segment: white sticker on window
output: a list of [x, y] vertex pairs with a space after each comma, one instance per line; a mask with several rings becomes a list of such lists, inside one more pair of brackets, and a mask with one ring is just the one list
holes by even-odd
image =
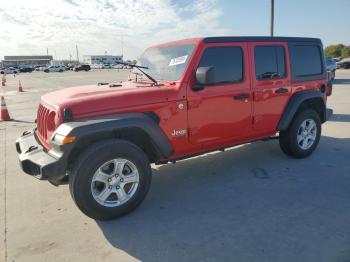
[[170, 61], [169, 66], [173, 66], [185, 63], [187, 59], [188, 55], [183, 56], [174, 58], [173, 57]]

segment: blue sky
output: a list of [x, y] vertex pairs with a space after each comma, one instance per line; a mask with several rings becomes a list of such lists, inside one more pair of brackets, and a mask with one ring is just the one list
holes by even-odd
[[[342, 43], [350, 45], [350, 0], [275, 0], [275, 35], [286, 36], [304, 36], [317, 37], [321, 38], [325, 45], [336, 43]], [[221, 7], [223, 11], [223, 15], [220, 20], [221, 24], [238, 30], [240, 35], [262, 35], [269, 34], [270, 4], [270, 0], [253, 0], [239, 1], [235, 0], [231, 1], [221, 1]]]
[[[143, 49], [152, 44], [186, 38], [205, 36], [230, 35], [269, 35], [269, 0], [134, 0], [12, 0], [2, 2], [0, 10], [0, 23], [3, 27], [0, 31], [0, 58], [5, 55], [20, 55], [45, 54], [48, 47], [50, 53], [58, 59], [63, 59], [75, 56], [75, 44], [79, 46], [80, 59], [83, 54], [119, 54], [124, 53], [125, 57], [133, 59], [140, 55]], [[284, 36], [303, 36], [318, 37], [322, 39], [325, 45], [336, 43], [350, 44], [350, 0], [275, 0], [275, 35]]]

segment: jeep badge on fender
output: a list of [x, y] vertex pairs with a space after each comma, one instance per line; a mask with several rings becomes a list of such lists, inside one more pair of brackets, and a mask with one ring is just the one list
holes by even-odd
[[235, 145], [278, 136], [282, 151], [293, 158], [303, 158], [308, 156], [317, 148], [321, 135], [321, 125], [332, 115], [332, 110], [326, 107], [328, 97], [332, 92], [332, 86], [327, 80], [323, 49], [320, 39], [292, 37], [210, 37], [183, 40], [152, 46], [143, 53], [136, 65], [123, 64], [132, 67], [136, 77], [122, 83], [84, 86], [59, 90], [43, 95], [37, 113], [36, 129], [24, 133], [15, 143], [22, 170], [28, 174], [56, 185], [69, 184], [71, 195], [78, 208], [89, 217], [100, 220], [113, 219], [128, 213], [141, 204], [150, 188], [152, 175], [150, 164], [163, 164], [190, 157], [205, 152], [231, 147]]

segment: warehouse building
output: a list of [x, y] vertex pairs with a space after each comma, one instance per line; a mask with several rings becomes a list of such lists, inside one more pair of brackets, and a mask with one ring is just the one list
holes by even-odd
[[84, 55], [83, 58], [83, 62], [86, 64], [92, 65], [93, 64], [114, 64], [118, 62], [122, 62], [123, 60], [123, 56], [102, 55]]
[[52, 56], [41, 55], [39, 56], [4, 56], [4, 60], [2, 61], [2, 65], [5, 67], [18, 66], [34, 66], [38, 65], [43, 66], [50, 64], [50, 63], [53, 58]]

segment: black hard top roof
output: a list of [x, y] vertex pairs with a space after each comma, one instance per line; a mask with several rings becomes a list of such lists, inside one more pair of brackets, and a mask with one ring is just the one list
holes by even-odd
[[314, 42], [321, 43], [321, 40], [318, 38], [297, 37], [279, 37], [259, 36], [224, 36], [222, 37], [209, 37], [203, 38], [203, 42], [208, 43], [213, 43], [234, 42], [262, 42], [266, 41], [287, 42]]

